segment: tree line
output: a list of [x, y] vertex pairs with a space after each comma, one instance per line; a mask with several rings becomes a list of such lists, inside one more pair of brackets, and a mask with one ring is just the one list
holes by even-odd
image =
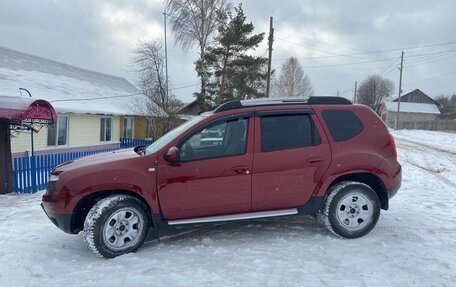
[[442, 119], [455, 120], [456, 120], [456, 94], [451, 94], [453, 95], [442, 95], [438, 96], [435, 100], [439, 103], [441, 104], [441, 108], [442, 116], [441, 114]]
[[[265, 33], [256, 33], [253, 23], [248, 21], [241, 4], [233, 7], [231, 2], [224, 0], [167, 0], [166, 4], [173, 34], [176, 42], [184, 51], [194, 47], [198, 47], [198, 57], [194, 63], [197, 74], [200, 80], [199, 91], [193, 93], [201, 110], [210, 110], [215, 106], [231, 100], [239, 100], [266, 97], [267, 64], [268, 58], [254, 54], [265, 38]], [[163, 109], [170, 117], [164, 125], [161, 123], [162, 130], [157, 130], [157, 134], [161, 134], [170, 128], [176, 120], [176, 114], [183, 105], [172, 92], [167, 95], [165, 73], [165, 58], [163, 46], [159, 40], [140, 42], [133, 51], [133, 60], [139, 88], [151, 99], [151, 105], [147, 108], [151, 114], [157, 114], [157, 109]], [[305, 97], [313, 95], [313, 89], [309, 78], [296, 58], [291, 57], [284, 62], [278, 75], [273, 70], [271, 96], [301, 96]]]
[[[256, 33], [253, 23], [248, 21], [241, 4], [234, 6], [227, 0], [166, 0], [166, 7], [176, 44], [185, 50], [196, 47], [198, 55], [194, 62], [194, 67], [199, 79], [199, 89], [194, 94], [200, 111], [207, 111], [222, 103], [232, 100], [239, 100], [266, 97], [267, 59], [256, 52], [265, 39], [265, 33]], [[162, 43], [157, 40], [139, 43], [133, 51], [133, 61], [137, 78], [137, 84], [144, 94], [150, 98], [151, 102], [147, 107], [141, 107], [150, 115], [158, 115], [162, 109], [169, 116], [160, 122], [152, 121], [155, 138], [162, 135], [173, 127], [179, 120], [177, 115], [183, 104], [172, 91], [168, 94], [165, 72], [165, 57]], [[311, 81], [296, 57], [290, 57], [283, 62], [279, 71], [272, 70], [270, 97], [308, 97], [314, 94]], [[379, 106], [388, 96], [393, 95], [395, 87], [393, 81], [378, 74], [374, 74], [369, 76], [360, 83], [355, 101], [378, 111]], [[450, 100], [440, 99], [445, 107], [456, 100], [454, 94]]]

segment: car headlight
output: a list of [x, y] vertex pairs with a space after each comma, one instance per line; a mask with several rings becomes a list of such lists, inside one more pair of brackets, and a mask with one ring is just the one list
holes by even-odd
[[48, 180], [50, 182], [54, 182], [59, 180], [59, 176], [54, 174], [51, 174]]

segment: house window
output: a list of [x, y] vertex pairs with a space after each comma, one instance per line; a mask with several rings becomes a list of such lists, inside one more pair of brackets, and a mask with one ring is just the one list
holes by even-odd
[[123, 137], [126, 138], [133, 138], [133, 118], [124, 118], [123, 121], [123, 127], [124, 125], [123, 133]]
[[57, 121], [53, 124], [48, 126], [48, 130], [47, 143], [48, 146], [60, 146], [67, 145], [68, 131], [68, 116], [64, 115], [58, 115], [58, 117]]
[[100, 137], [100, 141], [103, 142], [111, 141], [112, 139], [112, 119], [110, 118], [104, 117], [102, 118], [101, 119]]

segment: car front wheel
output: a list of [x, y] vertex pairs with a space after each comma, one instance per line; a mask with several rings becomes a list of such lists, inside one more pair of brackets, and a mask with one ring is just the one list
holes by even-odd
[[90, 250], [99, 256], [106, 258], [112, 258], [126, 253], [135, 252], [143, 243], [147, 235], [149, 229], [150, 223], [145, 204], [137, 198], [125, 195], [112, 195], [97, 202], [90, 210], [85, 220], [83, 229], [84, 239]]
[[366, 184], [352, 181], [344, 181], [335, 185], [329, 190], [319, 214], [318, 213], [319, 221], [330, 231], [339, 236], [347, 238], [355, 238], [363, 236], [371, 231], [377, 223], [380, 213], [380, 202], [374, 190]]

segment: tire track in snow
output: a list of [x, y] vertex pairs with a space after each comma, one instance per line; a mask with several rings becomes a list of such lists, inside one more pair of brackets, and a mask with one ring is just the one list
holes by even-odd
[[[437, 151], [445, 153], [452, 155], [456, 155], [456, 152], [442, 148], [431, 145], [425, 144], [424, 143], [408, 139], [403, 138], [401, 137], [397, 137], [398, 142], [399, 141], [403, 141], [409, 143], [409, 145], [403, 143], [399, 143], [399, 145], [407, 146], [412, 147], [423, 147]], [[422, 148], [420, 149], [424, 151]]]
[[[456, 160], [455, 153], [451, 151], [433, 146], [405, 139], [398, 138], [397, 146], [400, 148], [404, 148], [405, 150], [414, 151], [419, 150], [417, 151], [423, 152], [427, 154], [431, 151], [439, 153], [443, 153], [450, 161], [456, 165]], [[406, 163], [425, 171], [437, 177], [451, 187], [456, 188], [456, 183], [449, 179], [441, 173], [452, 170], [445, 168], [437, 168], [427, 167], [423, 166], [416, 162], [412, 161], [408, 156], [402, 159], [404, 163]], [[403, 141], [407, 143], [403, 143]]]
[[416, 167], [417, 167], [431, 174], [432, 174], [440, 179], [444, 182], [451, 186], [456, 188], [456, 183], [453, 182], [444, 176], [440, 174], [441, 170], [435, 170], [431, 168], [428, 168], [421, 166], [420, 165], [410, 161], [408, 159], [404, 159], [404, 162]]

